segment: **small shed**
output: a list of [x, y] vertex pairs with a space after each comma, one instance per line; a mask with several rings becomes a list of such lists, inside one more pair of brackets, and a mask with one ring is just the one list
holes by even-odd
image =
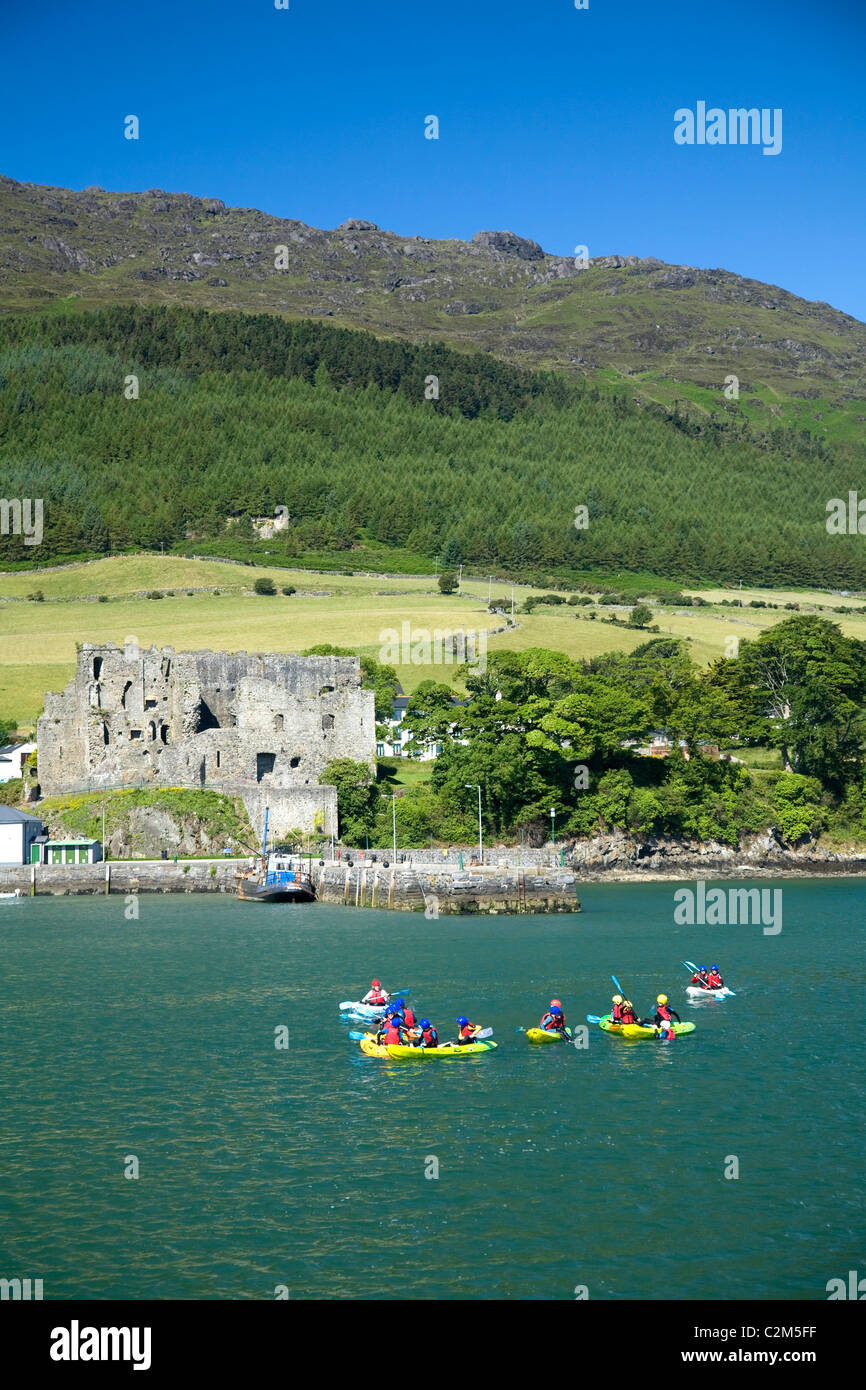
[[102, 860], [102, 848], [99, 841], [88, 838], [50, 839], [41, 836], [38, 843], [33, 843], [31, 847], [31, 862], [52, 865], [95, 863]]
[[35, 817], [0, 804], [0, 865], [21, 865], [30, 862], [31, 846], [36, 837], [43, 833], [43, 823]]

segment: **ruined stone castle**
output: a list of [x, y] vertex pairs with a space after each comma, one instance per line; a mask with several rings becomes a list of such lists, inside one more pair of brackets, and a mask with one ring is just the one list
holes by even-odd
[[255, 833], [262, 834], [265, 806], [270, 805], [270, 829], [277, 838], [294, 830], [337, 834], [336, 788], [317, 784], [328, 762], [343, 756], [375, 765], [374, 693], [362, 688], [358, 657], [315, 657], [141, 648], [129, 641], [125, 646], [85, 644], [79, 649], [76, 674], [61, 694], [47, 694], [45, 709], [37, 724], [38, 774], [42, 796], [130, 786], [206, 788], [242, 797]]

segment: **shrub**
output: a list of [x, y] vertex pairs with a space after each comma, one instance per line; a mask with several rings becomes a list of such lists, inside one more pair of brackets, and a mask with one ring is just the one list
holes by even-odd
[[639, 604], [632, 609], [630, 616], [630, 622], [637, 627], [645, 627], [649, 622], [653, 615], [651, 610], [647, 605]]
[[254, 584], [254, 592], [259, 595], [266, 596], [274, 596], [277, 592], [276, 586], [271, 578], [267, 577], [257, 578]]
[[282, 587], [282, 594], [286, 596], [290, 596], [296, 593], [296, 586], [292, 585], [287, 585]]
[[458, 588], [458, 578], [452, 571], [446, 571], [439, 576], [438, 585], [441, 593], [446, 594], [453, 594]]
[[147, 598], [152, 600], [156, 600], [164, 598], [163, 592], [154, 590], [147, 593]]
[[98, 603], [108, 603], [108, 596], [104, 595], [98, 595]]
[[28, 601], [39, 602], [44, 602], [44, 594], [41, 589], [33, 592], [27, 595]]

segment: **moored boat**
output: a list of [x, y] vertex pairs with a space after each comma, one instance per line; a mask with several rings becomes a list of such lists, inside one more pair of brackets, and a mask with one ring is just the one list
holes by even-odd
[[260, 864], [258, 870], [250, 870], [239, 877], [237, 895], [240, 900], [270, 903], [309, 903], [316, 901], [316, 894], [310, 873], [305, 867], [301, 856], [295, 855], [284, 846], [267, 851], [268, 810], [266, 808], [264, 836]]

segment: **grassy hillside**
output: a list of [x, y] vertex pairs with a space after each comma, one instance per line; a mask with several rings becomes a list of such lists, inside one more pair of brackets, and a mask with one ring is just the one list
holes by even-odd
[[[227, 208], [220, 200], [154, 190], [119, 194], [92, 187], [79, 192], [0, 179], [0, 310], [16, 312], [70, 305], [165, 304], [271, 313], [291, 318], [327, 317], [333, 322], [415, 342], [436, 338], [462, 350], [484, 350], [505, 359], [615, 381], [618, 390], [666, 405], [690, 400], [697, 416], [725, 405], [721, 393], [727, 374], [738, 375], [742, 392], [737, 408], [761, 423], [812, 429], [829, 438], [850, 436], [866, 399], [866, 327], [847, 315], [729, 271], [663, 264], [642, 247], [638, 255], [593, 254], [586, 269], [567, 257], [546, 254], [535, 242], [508, 232], [479, 232], [471, 242], [399, 235], [355, 218], [328, 232], [251, 209]], [[286, 269], [275, 268], [277, 246], [287, 248]]]
[[[74, 673], [76, 642], [109, 640], [120, 643], [133, 634], [142, 645], [172, 645], [179, 649], [200, 648], [297, 652], [324, 641], [349, 648], [379, 658], [385, 632], [409, 622], [411, 631], [490, 630], [504, 621], [487, 610], [488, 583], [466, 581], [463, 596], [441, 596], [428, 578], [320, 575], [274, 568], [270, 570], [166, 556], [126, 556], [34, 574], [0, 574], [0, 717], [15, 717], [23, 729], [40, 713], [46, 689], [60, 690]], [[739, 598], [739, 590], [703, 591], [707, 606], [654, 606], [653, 620], [661, 631], [689, 639], [691, 657], [702, 666], [730, 652], [730, 638], [749, 639], [789, 614], [781, 605], [797, 601], [801, 611], [816, 611], [839, 622], [844, 632], [866, 639], [864, 600], [835, 598], [815, 592], [743, 591], [743, 609], [721, 603]], [[516, 629], [489, 636], [488, 651], [545, 647], [588, 658], [610, 650], [630, 651], [646, 639], [646, 634], [623, 626], [628, 607], [539, 607], [529, 614], [519, 612], [523, 599], [540, 590], [515, 586]], [[444, 680], [459, 688], [453, 665], [395, 663], [404, 688], [410, 692], [424, 679]], [[253, 581], [268, 574], [277, 585], [295, 584], [295, 596], [260, 597], [251, 592]], [[132, 595], [158, 589], [174, 595], [156, 600]], [[510, 600], [511, 587], [493, 582], [492, 594]], [[45, 601], [29, 603], [25, 597], [38, 584]], [[749, 608], [751, 598], [781, 607]], [[617, 627], [603, 620], [613, 610], [621, 621]], [[94, 595], [113, 596], [99, 604]]]
[[[682, 580], [866, 586], [866, 557], [859, 536], [829, 536], [825, 529], [827, 499], [848, 494], [855, 456], [778, 430], [761, 434], [722, 417], [699, 426], [677, 414], [650, 413], [550, 376], [519, 372], [488, 357], [458, 355], [439, 345], [419, 350], [336, 329], [263, 317], [124, 309], [102, 314], [0, 321], [0, 451], [7, 497], [43, 497], [46, 511], [40, 558], [140, 547], [249, 552], [309, 565], [315, 555], [343, 556], [349, 570], [394, 550], [406, 568], [414, 555], [442, 565], [530, 577], [559, 574], [574, 583], [586, 569], [649, 571]], [[279, 506], [290, 515], [289, 529], [267, 547], [255, 540], [249, 516], [272, 516]], [[0, 565], [37, 562], [37, 549], [12, 536], [0, 538]], [[429, 373], [440, 382], [439, 400], [424, 398]], [[123, 390], [131, 375], [137, 377], [139, 398], [128, 400]]]

